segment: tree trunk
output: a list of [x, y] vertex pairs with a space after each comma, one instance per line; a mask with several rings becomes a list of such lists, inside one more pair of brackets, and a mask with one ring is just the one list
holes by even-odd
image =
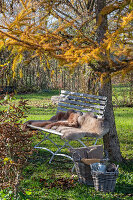
[[123, 160], [121, 155], [119, 142], [116, 129], [115, 120], [113, 109], [112, 98], [112, 89], [111, 78], [109, 74], [108, 73], [106, 78], [105, 76], [105, 80], [104, 83], [99, 92], [99, 95], [106, 96], [108, 100], [107, 103], [105, 115], [105, 118], [109, 121], [110, 131], [110, 132], [103, 137], [104, 147], [104, 149], [108, 152], [110, 160], [120, 162]]
[[[102, 41], [104, 37], [104, 33], [105, 35], [108, 26], [107, 21], [107, 16], [102, 16], [102, 20], [97, 29], [97, 41], [98, 43], [102, 42]], [[97, 0], [96, 9], [96, 21], [98, 26], [99, 16], [99, 15], [101, 11], [106, 5], [106, 0]]]
[[[110, 132], [103, 137], [104, 144], [104, 148], [107, 152], [108, 150], [109, 158], [110, 160], [120, 162], [123, 160], [121, 155], [119, 142], [116, 129], [114, 114], [113, 110], [112, 97], [112, 90], [111, 77], [109, 73], [108, 72], [104, 78], [104, 80], [103, 84], [101, 87], [98, 95], [105, 96], [109, 99], [108, 100], [105, 114], [105, 118], [109, 121], [110, 127]], [[106, 33], [107, 25], [107, 17], [103, 17], [102, 20], [102, 21], [97, 30], [97, 42], [99, 43], [103, 41], [104, 35]], [[96, 9], [97, 21], [98, 23], [99, 15], [100, 11], [103, 9], [106, 4], [106, 0], [97, 0], [97, 5]]]

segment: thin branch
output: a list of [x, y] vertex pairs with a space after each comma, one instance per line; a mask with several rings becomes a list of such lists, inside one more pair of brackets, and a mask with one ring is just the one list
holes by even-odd
[[87, 6], [88, 12], [92, 12], [93, 10], [94, 5], [95, 1], [96, 0], [88, 0], [88, 2]]
[[97, 16], [93, 16], [93, 17], [87, 20], [83, 23], [82, 24], [79, 29], [80, 30], [81, 30], [83, 26], [87, 23], [92, 22], [96, 17]]
[[112, 67], [109, 66], [108, 62], [104, 61], [106, 62], [98, 62], [98, 66], [95, 66], [95, 65], [91, 63], [90, 65], [92, 69], [96, 72], [98, 72], [102, 73], [107, 72], [112, 73], [120, 71], [127, 68], [130, 63], [132, 60], [128, 59], [130, 60], [126, 60], [122, 61], [125, 63], [120, 62], [122, 63], [118, 64], [112, 61]]
[[102, 15], [107, 15], [111, 13], [116, 10], [120, 9], [122, 7], [123, 8], [130, 4], [130, 0], [125, 0], [121, 3], [117, 2], [115, 3], [109, 4], [111, 5], [106, 6], [102, 9], [101, 14], [105, 12], [105, 13], [107, 13]]
[[40, 46], [36, 44], [32, 44], [26, 41], [22, 40], [19, 39], [14, 36], [11, 35], [7, 33], [0, 30], [0, 33], [3, 35], [7, 36], [7, 37], [17, 41], [20, 43], [22, 43], [32, 47], [35, 49], [37, 49], [39, 46], [40, 48]]
[[76, 9], [75, 10], [75, 6], [74, 8], [73, 6], [69, 0], [66, 0], [66, 5], [67, 5], [74, 10], [74, 11], [77, 15], [82, 17], [83, 19], [83, 17], [80, 12]]
[[84, 12], [84, 8], [82, 7], [81, 0], [77, 0], [83, 12]]
[[[70, 20], [74, 20], [71, 16], [63, 12], [57, 8], [55, 10], [66, 17], [72, 19]], [[75, 20], [76, 23], [79, 24], [79, 22]], [[62, 18], [63, 20], [65, 19], [63, 18]]]

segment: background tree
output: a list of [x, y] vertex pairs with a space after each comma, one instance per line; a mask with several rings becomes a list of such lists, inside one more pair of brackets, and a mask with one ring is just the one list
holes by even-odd
[[[13, 58], [12, 70], [13, 70], [15, 76], [15, 69], [18, 63], [22, 63], [24, 52], [28, 50], [30, 60], [38, 56], [42, 65], [44, 58], [48, 64], [51, 58], [54, 58], [58, 60], [60, 65], [68, 67], [71, 71], [76, 67], [86, 64], [90, 65], [91, 69], [97, 74], [101, 85], [100, 94], [108, 97], [108, 100], [106, 116], [110, 123], [110, 133], [104, 137], [104, 143], [105, 149], [109, 151], [110, 158], [113, 160], [122, 161], [118, 139], [115, 124], [112, 101], [111, 75], [121, 71], [124, 74], [132, 70], [132, 52], [131, 50], [132, 26], [131, 22], [133, 18], [132, 3], [130, 0], [117, 1], [115, 0], [112, 2], [108, 1], [107, 4], [104, 0], [90, 1], [83, 0], [67, 1], [69, 0], [59, 1], [60, 0], [48, 1], [44, 0], [38, 1], [34, 0], [32, 3], [28, 0], [20, 0], [17, 6], [19, 6], [19, 14], [17, 11], [11, 19], [8, 18], [8, 14], [5, 8], [2, 5], [2, 23], [0, 27], [1, 48], [6, 45], [11, 51]], [[38, 18], [40, 10], [42, 16]]]

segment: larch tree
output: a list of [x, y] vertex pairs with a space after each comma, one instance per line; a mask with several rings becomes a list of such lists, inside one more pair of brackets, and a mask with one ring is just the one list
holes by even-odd
[[23, 61], [23, 55], [25, 51], [29, 51], [29, 61], [39, 56], [42, 66], [45, 58], [47, 63], [47, 67], [49, 67], [49, 60], [52, 58], [58, 59], [60, 65], [65, 65], [71, 70], [78, 66], [82, 66], [85, 64], [89, 65], [93, 72], [99, 77], [100, 87], [99, 94], [109, 97], [106, 110], [106, 117], [109, 121], [110, 125], [110, 131], [104, 138], [104, 147], [109, 153], [110, 159], [116, 161], [122, 161], [122, 157], [120, 151], [120, 147], [115, 124], [112, 101], [111, 76], [120, 72], [125, 74], [133, 69], [132, 54], [131, 43], [132, 45], [132, 23], [133, 17], [132, 4], [132, 0], [123, 0], [119, 1], [115, 0], [111, 1], [99, 0], [39, 0], [41, 1], [33, 0], [34, 1], [26, 0], [13, 0], [14, 4], [12, 4], [12, 10], [14, 9], [14, 15], [9, 19], [9, 13], [5, 6], [8, 1], [4, 0], [4, 4], [1, 3], [0, 45], [0, 50], [6, 46], [10, 51], [13, 59], [12, 69], [15, 77], [15, 71], [17, 64]]
[[[106, 110], [105, 114], [105, 118], [108, 119], [110, 127], [110, 130], [108, 134], [107, 134], [103, 137], [104, 145], [104, 149], [108, 151], [109, 155], [109, 156], [112, 160], [121, 161], [122, 161], [122, 157], [121, 155], [119, 142], [117, 133], [116, 128], [114, 114], [113, 110], [112, 97], [112, 92], [111, 75], [108, 69], [104, 75], [104, 80], [102, 85], [99, 91], [99, 95], [104, 96], [105, 96], [108, 98]], [[106, 34], [106, 30], [108, 29], [107, 17], [106, 15], [102, 17], [102, 21], [97, 30], [97, 40], [99, 44], [104, 41], [104, 35]], [[106, 0], [97, 0], [96, 16], [97, 24], [99, 20], [100, 13], [104, 8], [106, 5]], [[103, 69], [107, 68], [111, 68], [110, 67], [109, 63], [106, 63], [106, 66], [103, 66], [105, 64], [102, 62], [98, 63], [103, 67]]]

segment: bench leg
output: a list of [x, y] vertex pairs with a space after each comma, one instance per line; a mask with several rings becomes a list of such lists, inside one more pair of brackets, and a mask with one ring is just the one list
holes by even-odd
[[96, 138], [96, 140], [94, 144], [95, 146], [98, 140], [98, 138]]
[[[51, 159], [50, 159], [49, 163], [51, 163], [55, 155], [62, 156], [66, 157], [72, 160], [72, 157], [68, 155], [64, 154], [59, 154], [59, 152], [64, 148], [68, 148], [66, 147], [73, 148], [69, 143], [68, 141], [65, 141], [65, 144], [60, 147], [61, 146], [57, 144], [51, 139], [48, 137], [52, 134], [50, 132], [47, 136], [44, 132], [41, 131], [41, 134], [43, 134], [44, 138], [37, 144], [34, 146], [34, 148], [39, 149], [43, 149], [51, 153], [52, 155]], [[47, 140], [48, 140], [52, 143], [58, 148], [56, 152], [54, 152], [49, 149], [45, 147], [41, 147], [39, 146], [43, 141]]]
[[80, 139], [76, 140], [78, 141], [85, 147], [87, 147]]
[[[41, 134], [43, 134], [44, 138], [37, 144], [34, 146], [34, 148], [43, 149], [50, 152], [52, 155], [49, 161], [49, 163], [51, 163], [55, 155], [62, 156], [66, 157], [72, 160], [73, 160], [71, 156], [61, 153], [58, 153], [64, 148], [69, 148], [67, 147], [72, 148], [73, 148], [69, 143], [69, 141], [65, 141], [64, 145], [61, 145], [63, 146], [57, 144], [51, 139], [48, 137], [52, 134], [50, 132], [47, 136], [44, 132], [41, 131]], [[54, 152], [49, 149], [45, 147], [39, 147], [39, 146], [43, 141], [47, 140], [48, 140], [52, 143], [57, 147], [57, 150]], [[81, 146], [87, 147], [80, 139], [76, 140], [81, 144], [83, 145]], [[73, 172], [74, 168], [74, 166], [72, 170]], [[98, 140], [96, 140], [95, 145], [97, 141]]]
[[42, 147], [38, 147], [43, 141], [48, 140], [52, 142], [50, 143], [52, 143], [56, 146], [58, 147], [60, 145], [57, 144], [48, 137], [52, 134], [50, 132], [47, 136], [46, 134], [41, 132], [41, 133], [44, 137], [44, 139], [42, 139], [39, 143], [34, 146], [34, 148], [44, 148]]
[[68, 146], [71, 148], [73, 148], [69, 143], [65, 141], [65, 144], [63, 145], [59, 148], [58, 149], [55, 153], [54, 152], [49, 162], [50, 163], [51, 163], [55, 155], [62, 156], [66, 157], [72, 160], [73, 160], [71, 156], [64, 154], [58, 154], [58, 152], [59, 152], [64, 148]]

